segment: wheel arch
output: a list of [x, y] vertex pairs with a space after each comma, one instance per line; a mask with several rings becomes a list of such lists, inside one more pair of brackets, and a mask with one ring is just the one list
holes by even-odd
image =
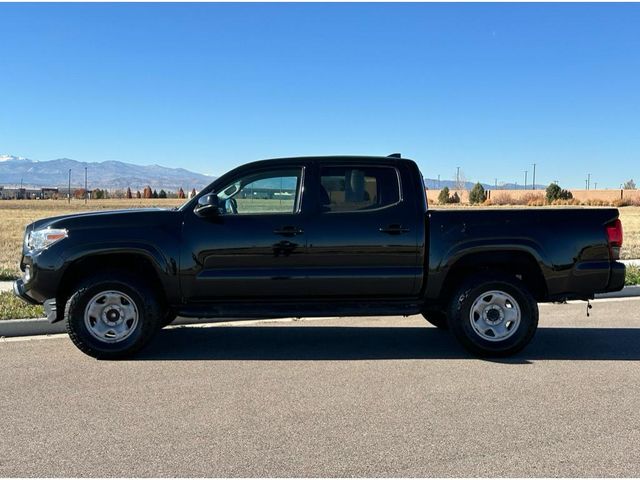
[[462, 282], [470, 276], [485, 273], [496, 273], [515, 277], [521, 280], [530, 291], [536, 301], [540, 302], [548, 300], [548, 293], [547, 284], [540, 264], [531, 253], [519, 250], [512, 250], [508, 251], [496, 251], [469, 253], [456, 260], [447, 271], [442, 284], [439, 297], [443, 299], [448, 299]]
[[[96, 272], [109, 271], [119, 271], [146, 280], [150, 287], [157, 295], [159, 300], [166, 305], [169, 301], [166, 288], [161, 279], [159, 267], [150, 256], [140, 252], [107, 252], [96, 253], [79, 258], [70, 263], [61, 277], [56, 297], [57, 307], [56, 311], [62, 313], [67, 301], [73, 292], [73, 288], [89, 274]], [[56, 320], [62, 320], [59, 316]]]

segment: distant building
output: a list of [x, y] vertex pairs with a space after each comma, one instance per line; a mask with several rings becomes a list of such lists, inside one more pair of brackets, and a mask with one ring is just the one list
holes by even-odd
[[45, 187], [41, 188], [33, 187], [26, 187], [14, 186], [8, 185], [10, 186], [0, 186], [0, 199], [45, 199], [56, 198], [58, 195], [58, 188], [52, 187]]
[[42, 197], [40, 198], [49, 199], [58, 198], [59, 193], [59, 189], [55, 187], [44, 187], [41, 189]]

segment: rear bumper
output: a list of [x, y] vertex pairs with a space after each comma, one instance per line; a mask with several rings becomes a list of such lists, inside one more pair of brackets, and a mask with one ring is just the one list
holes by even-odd
[[626, 271], [624, 263], [619, 262], [612, 262], [611, 267], [610, 276], [606, 291], [609, 292], [613, 292], [622, 290], [625, 284]]

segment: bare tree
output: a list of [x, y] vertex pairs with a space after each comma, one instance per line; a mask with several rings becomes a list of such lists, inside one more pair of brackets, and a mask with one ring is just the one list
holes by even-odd
[[465, 190], [466, 178], [465, 174], [463, 170], [458, 168], [455, 173], [454, 178], [456, 179], [455, 184], [455, 189], [458, 190]]

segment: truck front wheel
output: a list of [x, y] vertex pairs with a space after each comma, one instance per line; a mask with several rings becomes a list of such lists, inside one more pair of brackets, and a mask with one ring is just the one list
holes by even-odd
[[101, 359], [120, 359], [129, 357], [145, 346], [159, 328], [164, 319], [156, 296], [143, 280], [118, 272], [97, 275], [84, 279], [74, 290], [66, 305], [65, 314], [67, 331], [74, 344], [83, 352], [93, 357]]
[[481, 356], [496, 357], [511, 355], [523, 349], [533, 339], [538, 323], [538, 305], [526, 286], [517, 277], [480, 275], [468, 279], [452, 298], [449, 310], [449, 327], [459, 342], [468, 350]]

